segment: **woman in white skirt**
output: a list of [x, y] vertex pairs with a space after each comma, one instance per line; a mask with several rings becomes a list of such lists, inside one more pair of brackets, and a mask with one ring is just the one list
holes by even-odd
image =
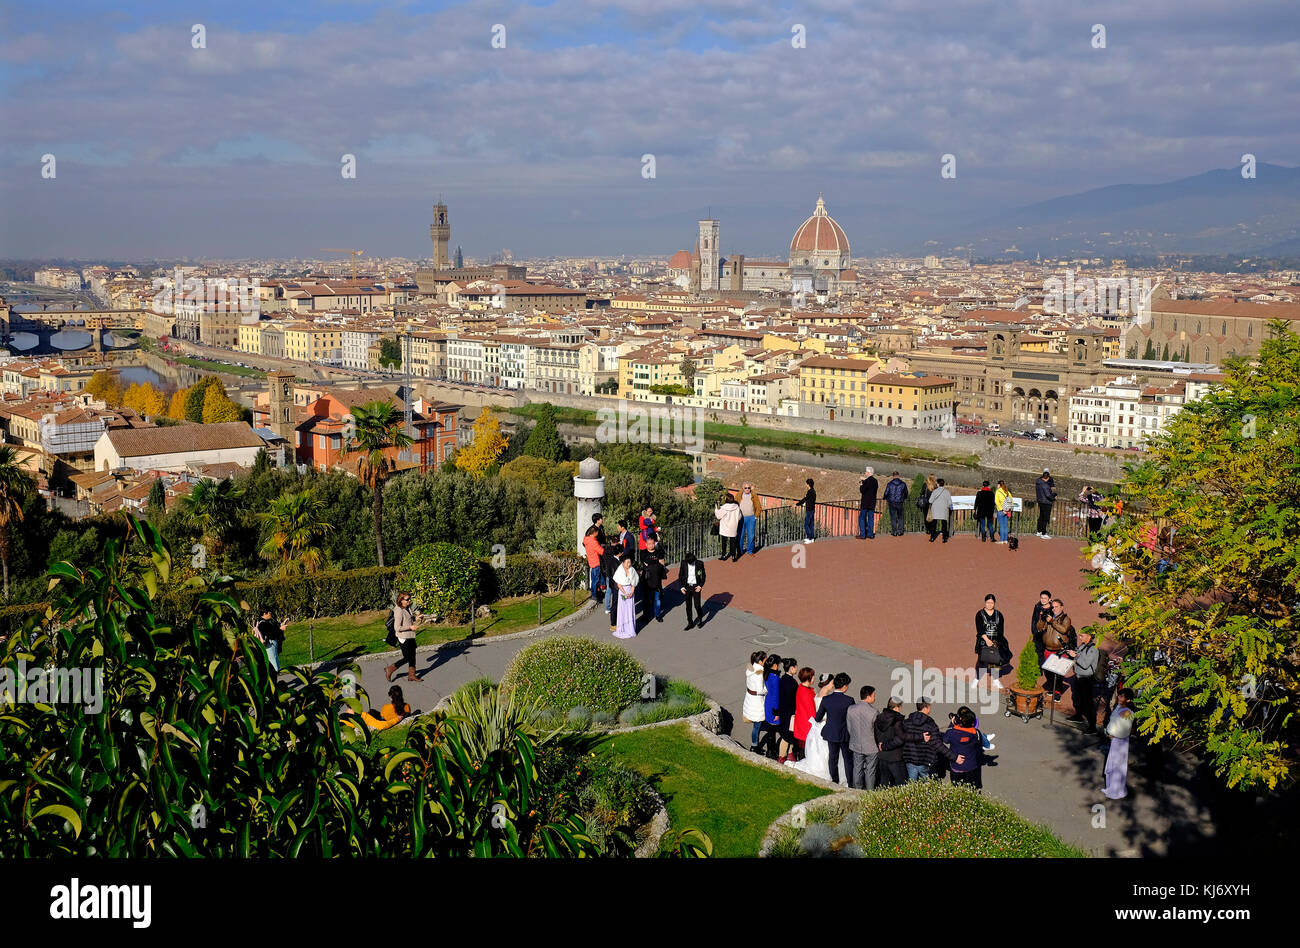
[[1129, 743], [1132, 726], [1134, 694], [1131, 689], [1125, 688], [1118, 691], [1118, 703], [1105, 730], [1110, 739], [1110, 745], [1107, 755], [1104, 771], [1105, 780], [1104, 795], [1110, 799], [1124, 799], [1127, 794], [1126, 782], [1129, 753]]

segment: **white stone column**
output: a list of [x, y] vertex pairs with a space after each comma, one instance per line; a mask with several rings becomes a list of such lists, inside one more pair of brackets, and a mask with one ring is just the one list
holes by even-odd
[[591, 456], [580, 462], [578, 475], [574, 477], [574, 496], [577, 501], [576, 524], [576, 544], [577, 552], [584, 553], [583, 541], [586, 531], [592, 524], [592, 515], [601, 512], [603, 500], [605, 496], [605, 479], [601, 476], [599, 462]]

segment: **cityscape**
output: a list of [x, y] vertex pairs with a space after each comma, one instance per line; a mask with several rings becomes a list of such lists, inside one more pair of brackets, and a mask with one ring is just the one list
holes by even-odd
[[[250, 136], [176, 119], [193, 144], [143, 149], [135, 118], [114, 105], [92, 120], [66, 79], [40, 63], [50, 35], [31, 24], [0, 48], [0, 76], [17, 133], [4, 146], [0, 245], [0, 852], [11, 860], [169, 858], [187, 864], [140, 887], [81, 884], [53, 860], [30, 895], [49, 920], [127, 918], [138, 928], [171, 924], [159, 902], [200, 857], [342, 857], [1107, 859], [1124, 868], [1082, 913], [1086, 919], [1260, 920], [1276, 907], [1250, 896], [1251, 871], [1177, 875], [1182, 859], [1240, 867], [1295, 840], [1300, 374], [1300, 125], [1270, 104], [1294, 91], [1294, 43], [1223, 19], [1210, 3], [1128, 19], [1118, 9], [1025, 11], [1029, 34], [1003, 49], [1004, 12], [921, 27], [895, 12], [666, 4], [677, 31], [645, 5], [560, 3], [483, 11], [475, 4], [422, 4], [403, 12], [331, 7], [317, 24], [236, 3], [218, 24], [184, 12], [67, 7], [102, 25], [121, 65], [105, 87], [141, 108], [165, 101], [139, 83], [149, 62], [185, 96], [249, 103]], [[1090, 99], [1076, 118], [1107, 118], [1113, 140], [1035, 142], [1029, 118], [1054, 35], [1084, 87], [1146, 83], [1148, 97], [1121, 116]], [[283, 65], [303, 38], [340, 72], [369, 72], [375, 33], [402, 28], [393, 65], [458, 80], [432, 115], [413, 80], [373, 79], [374, 114], [349, 113], [328, 143], [302, 127], [359, 101], [317, 64]], [[1222, 57], [1221, 81], [1253, 89], [1235, 111], [1207, 92], [1203, 114], [1166, 84], [1170, 55], [1153, 37], [1185, 14], [1189, 44]], [[1019, 78], [978, 80], [1014, 105], [938, 106], [956, 64], [925, 77], [900, 64], [929, 37], [974, 71], [995, 62]], [[791, 83], [810, 93], [809, 128], [772, 140]], [[650, 106], [607, 57], [620, 48], [658, 91]], [[847, 37], [889, 37], [856, 67]], [[834, 83], [805, 73], [804, 53], [840, 66]], [[973, 125], [1002, 115], [1012, 126], [996, 143]], [[843, 126], [823, 98], [833, 87], [850, 96]], [[411, 37], [445, 36], [446, 51], [426, 56]], [[67, 75], [82, 76], [101, 53], [76, 53]], [[871, 115], [877, 142], [848, 126]], [[265, 70], [265, 104], [245, 80]], [[897, 97], [870, 105], [873, 81]]]

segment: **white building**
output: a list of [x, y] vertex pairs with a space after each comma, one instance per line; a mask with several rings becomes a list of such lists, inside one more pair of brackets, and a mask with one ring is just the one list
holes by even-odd
[[1116, 448], [1142, 447], [1148, 438], [1164, 432], [1170, 420], [1186, 404], [1199, 398], [1214, 384], [1206, 379], [1173, 381], [1165, 386], [1143, 384], [1134, 376], [1118, 377], [1104, 384], [1081, 390], [1071, 397], [1069, 408], [1069, 441], [1074, 444]]
[[114, 471], [120, 469], [171, 471], [184, 470], [196, 465], [235, 463], [247, 467], [253, 464], [259, 451], [265, 446], [264, 441], [244, 421], [212, 424], [189, 424], [161, 427], [105, 430], [94, 445], [94, 462], [96, 471]]
[[461, 336], [447, 339], [447, 379], [450, 381], [477, 384], [482, 383], [484, 374], [482, 338], [470, 337]]
[[354, 328], [344, 329], [341, 334], [341, 363], [343, 367], [364, 370], [368, 368], [368, 353], [369, 347], [379, 341], [383, 334], [380, 330], [373, 328]]

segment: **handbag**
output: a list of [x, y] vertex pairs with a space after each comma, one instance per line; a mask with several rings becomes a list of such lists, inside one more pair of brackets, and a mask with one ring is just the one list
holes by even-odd
[[979, 655], [980, 663], [987, 666], [1001, 666], [1003, 662], [1000, 650], [995, 646], [989, 646], [985, 645], [980, 648]]
[[395, 631], [395, 613], [391, 609], [385, 623], [386, 634], [385, 643], [392, 647], [398, 647], [399, 643]]
[[711, 535], [716, 536], [720, 536], [720, 526], [719, 522], [715, 520], [711, 525], [709, 531]]

